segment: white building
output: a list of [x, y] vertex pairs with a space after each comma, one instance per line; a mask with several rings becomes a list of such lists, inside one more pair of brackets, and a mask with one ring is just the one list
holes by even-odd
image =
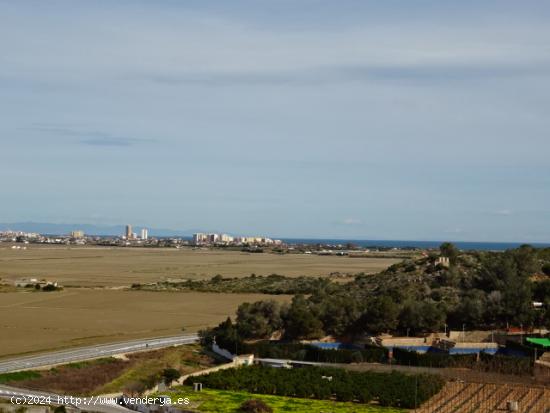
[[208, 235], [203, 233], [197, 233], [193, 234], [193, 242], [196, 246], [197, 245], [208, 243]]
[[232, 236], [225, 234], [220, 234], [219, 241], [223, 243], [229, 243], [233, 242], [234, 238]]
[[71, 238], [79, 239], [84, 237], [84, 232], [80, 230], [75, 230], [70, 233]]
[[141, 239], [143, 240], [147, 240], [148, 238], [148, 230], [146, 228], [142, 228], [144, 229], [141, 229]]
[[281, 244], [281, 240], [275, 240], [265, 237], [252, 237], [244, 236], [234, 237], [227, 234], [221, 233], [194, 233], [193, 236], [193, 243], [196, 245], [228, 244], [237, 244], [266, 245]]

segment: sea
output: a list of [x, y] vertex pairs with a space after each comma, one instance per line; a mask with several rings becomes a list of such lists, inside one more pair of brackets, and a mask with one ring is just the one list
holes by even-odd
[[[281, 238], [285, 243], [294, 244], [310, 244], [314, 245], [318, 244], [327, 245], [345, 245], [349, 243], [365, 248], [398, 248], [437, 249], [444, 241], [385, 240], [365, 240], [335, 239]], [[505, 251], [505, 250], [517, 248], [522, 245], [528, 244], [536, 248], [546, 248], [550, 247], [550, 243], [536, 243], [514, 242], [481, 242], [453, 241], [454, 245], [461, 250]]]

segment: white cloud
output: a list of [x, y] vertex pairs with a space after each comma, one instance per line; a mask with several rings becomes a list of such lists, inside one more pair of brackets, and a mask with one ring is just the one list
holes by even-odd
[[346, 218], [338, 222], [342, 225], [347, 225], [351, 226], [362, 225], [363, 223], [360, 219], [352, 218]]
[[503, 216], [509, 216], [513, 214], [513, 211], [509, 209], [502, 209], [500, 210], [494, 211], [495, 216], [496, 215]]

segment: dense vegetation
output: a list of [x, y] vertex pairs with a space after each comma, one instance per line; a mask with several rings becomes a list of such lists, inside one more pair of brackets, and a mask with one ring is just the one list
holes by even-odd
[[452, 355], [445, 353], [420, 353], [399, 348], [393, 348], [393, 357], [396, 363], [397, 364], [426, 367], [434, 367], [438, 368], [447, 367], [472, 368], [477, 364], [478, 354], [468, 354]]
[[242, 347], [237, 350], [243, 353], [250, 353], [261, 358], [270, 358], [289, 359], [299, 361], [326, 362], [333, 363], [381, 362], [386, 361], [388, 356], [388, 350], [382, 347], [374, 346], [370, 346], [364, 349], [322, 349], [311, 345], [298, 343], [277, 343], [266, 341], [249, 343], [241, 343]]
[[40, 373], [36, 371], [20, 371], [18, 372], [6, 373], [0, 374], [0, 384], [12, 382], [30, 380], [41, 377]]
[[513, 357], [501, 355], [493, 355], [485, 353], [475, 354], [454, 354], [452, 355], [444, 353], [420, 353], [403, 349], [395, 348], [393, 354], [396, 364], [425, 367], [431, 367], [442, 368], [446, 367], [455, 368], [469, 368], [481, 371], [496, 372], [503, 374], [530, 375], [533, 373], [533, 359], [529, 357]]
[[186, 291], [245, 293], [284, 294], [310, 294], [323, 289], [331, 282], [327, 278], [299, 277], [287, 277], [280, 275], [274, 274], [267, 276], [257, 276], [253, 274], [247, 277], [235, 278], [225, 278], [219, 275], [207, 280], [164, 281], [152, 284], [133, 284], [131, 289], [144, 290], [158, 290], [163, 291], [167, 290]]
[[406, 375], [398, 372], [386, 373], [360, 372], [352, 372], [341, 369], [311, 367], [296, 369], [280, 369], [258, 366], [253, 366], [218, 371], [199, 378], [205, 387], [226, 390], [242, 390], [255, 393], [318, 399], [335, 399], [339, 401], [367, 403], [374, 399], [381, 405], [408, 408], [413, 408], [418, 406], [440, 391], [444, 383], [440, 376], [426, 375]]
[[[353, 282], [342, 284], [319, 280], [308, 296], [297, 294], [290, 305], [282, 305], [270, 300], [244, 304], [239, 307], [235, 325], [228, 320], [210, 332], [203, 332], [203, 336], [216, 335], [218, 341], [225, 341], [268, 338], [279, 331], [286, 340], [314, 339], [327, 335], [352, 337], [364, 334], [377, 334], [385, 332], [418, 334], [442, 330], [445, 324], [452, 329], [489, 329], [513, 326], [550, 326], [550, 277], [546, 274], [550, 265], [550, 249], [536, 249], [528, 245], [504, 252], [460, 252], [451, 244], [442, 244], [440, 251], [416, 260], [408, 260], [394, 265], [377, 275], [358, 275]], [[441, 256], [449, 258], [450, 266], [440, 265], [437, 260]], [[533, 301], [543, 302], [543, 308], [534, 308]]]
[[482, 370], [490, 372], [498, 372], [504, 374], [526, 375], [525, 374], [531, 375], [533, 371], [533, 362], [531, 358], [527, 357], [516, 357], [500, 355], [493, 355], [482, 353], [480, 353], [480, 363], [479, 365]]

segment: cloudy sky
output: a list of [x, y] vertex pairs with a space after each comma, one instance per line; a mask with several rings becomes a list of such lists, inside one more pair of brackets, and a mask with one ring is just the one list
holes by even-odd
[[33, 221], [64, 223], [125, 224], [181, 229], [196, 228], [238, 233], [293, 237], [506, 241], [550, 241], [550, 4], [546, 1], [373, 1], [263, 0], [245, 1], [23, 1], [0, 1], [0, 222]]

